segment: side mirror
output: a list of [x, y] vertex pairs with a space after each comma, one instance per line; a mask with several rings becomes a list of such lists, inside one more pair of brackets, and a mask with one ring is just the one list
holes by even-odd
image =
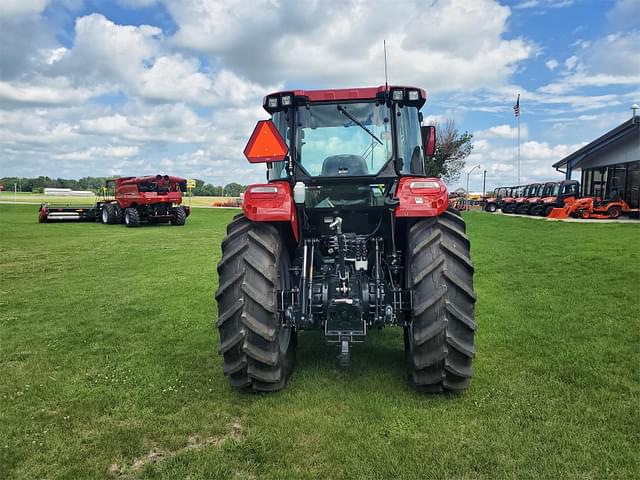
[[435, 154], [436, 142], [436, 130], [435, 126], [421, 126], [421, 133], [423, 144], [425, 156], [431, 157]]
[[288, 147], [286, 143], [271, 120], [262, 120], [257, 122], [253, 132], [244, 150], [244, 155], [250, 163], [260, 163], [277, 162], [285, 160], [288, 154]]

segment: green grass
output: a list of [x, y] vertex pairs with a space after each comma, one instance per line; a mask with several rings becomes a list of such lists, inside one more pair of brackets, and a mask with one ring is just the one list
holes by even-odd
[[640, 474], [640, 229], [635, 225], [542, 222], [477, 213], [467, 214], [476, 271], [478, 333], [474, 380], [469, 391], [461, 395], [425, 396], [412, 391], [405, 380], [401, 331], [371, 332], [365, 345], [354, 347], [350, 369], [339, 368], [335, 350], [316, 333], [300, 335], [297, 367], [287, 391], [270, 395], [244, 395], [230, 391], [222, 374], [214, 323], [219, 245], [234, 210], [196, 210], [185, 227], [153, 226], [134, 229], [96, 224], [37, 224], [35, 206], [0, 205], [0, 478], [115, 478], [112, 468], [124, 478], [458, 478], [469, 479], [522, 478], [637, 478]]

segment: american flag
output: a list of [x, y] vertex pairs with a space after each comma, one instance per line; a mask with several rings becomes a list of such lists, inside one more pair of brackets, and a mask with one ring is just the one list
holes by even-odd
[[520, 106], [519, 102], [520, 98], [520, 93], [519, 95], [518, 93], [517, 98], [515, 105], [513, 106], [514, 114], [516, 118], [520, 116]]

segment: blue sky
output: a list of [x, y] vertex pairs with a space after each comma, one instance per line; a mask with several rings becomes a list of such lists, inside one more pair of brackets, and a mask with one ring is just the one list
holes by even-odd
[[[213, 183], [262, 181], [262, 167], [247, 164], [241, 152], [256, 120], [268, 117], [261, 109], [261, 96], [277, 89], [369, 86], [383, 83], [382, 39], [387, 39], [390, 83], [413, 84], [427, 89], [429, 99], [423, 111], [428, 122], [454, 120], [459, 129], [474, 133], [474, 149], [467, 166], [482, 165], [470, 178], [471, 190], [481, 190], [482, 170], [487, 170], [487, 186], [516, 183], [516, 126], [512, 108], [516, 95], [521, 93], [521, 182], [558, 178], [551, 164], [630, 117], [629, 105], [640, 102], [640, 0], [466, 0], [436, 1], [288, 0], [224, 1], [202, 0], [3, 0], [0, 4], [0, 168], [0, 175], [71, 177], [94, 175], [165, 173], [201, 178]], [[464, 176], [452, 188], [464, 184]]]

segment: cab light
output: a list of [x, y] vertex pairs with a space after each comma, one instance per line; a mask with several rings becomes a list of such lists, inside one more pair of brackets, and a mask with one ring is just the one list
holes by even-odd
[[278, 101], [277, 97], [270, 97], [268, 100], [268, 107], [271, 108], [277, 108], [278, 104]]
[[281, 102], [282, 106], [290, 106], [292, 102], [292, 99], [291, 95], [286, 95], [281, 97]]
[[403, 100], [404, 93], [403, 90], [393, 90], [392, 93], [392, 99], [395, 101], [399, 101]]
[[410, 90], [408, 93], [408, 99], [411, 101], [417, 101], [419, 98], [419, 92], [416, 90]]

